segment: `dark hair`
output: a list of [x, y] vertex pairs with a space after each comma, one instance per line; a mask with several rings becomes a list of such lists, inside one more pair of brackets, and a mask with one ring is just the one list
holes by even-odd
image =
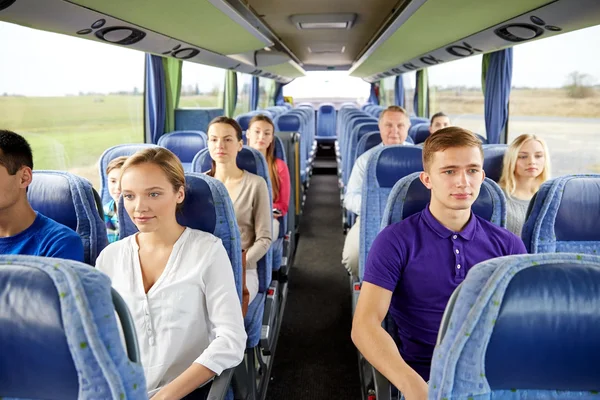
[[14, 175], [24, 166], [33, 169], [33, 160], [31, 148], [25, 138], [18, 134], [7, 130], [0, 130], [0, 165], [3, 165], [8, 171], [9, 175]]
[[442, 152], [449, 148], [464, 147], [474, 147], [479, 150], [483, 159], [484, 155], [481, 140], [474, 134], [470, 131], [466, 129], [458, 127], [446, 127], [430, 135], [423, 144], [422, 161], [425, 172], [428, 172], [434, 156], [434, 153], [438, 152]]
[[265, 115], [260, 114], [255, 116], [249, 121], [248, 130], [256, 122], [265, 122], [271, 125], [273, 129], [273, 139], [266, 151], [266, 160], [268, 165], [269, 173], [272, 185], [273, 197], [273, 202], [278, 200], [280, 185], [280, 180], [277, 168], [275, 153], [275, 144], [276, 140], [274, 123], [272, 121], [269, 117]]
[[437, 112], [439, 113], [435, 113], [431, 118], [430, 122], [430, 126], [432, 126], [436, 118], [443, 117], [447, 117], [447, 115], [446, 114], [442, 112]]
[[[208, 125], [207, 129], [207, 133], [211, 126], [217, 124], [225, 124], [230, 126], [234, 128], [238, 141], [242, 141], [243, 139], [242, 129], [238, 122], [235, 119], [224, 116], [220, 116], [213, 119]], [[207, 175], [213, 177], [215, 176], [216, 168], [216, 164], [213, 159], [212, 163], [211, 168]]]

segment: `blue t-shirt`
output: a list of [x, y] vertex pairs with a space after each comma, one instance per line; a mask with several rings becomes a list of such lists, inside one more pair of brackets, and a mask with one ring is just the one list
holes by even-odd
[[424, 210], [411, 216], [400, 222], [387, 227], [378, 235], [369, 251], [364, 277], [365, 281], [393, 292], [389, 312], [396, 326], [398, 349], [403, 358], [425, 381], [429, 380], [431, 360], [444, 310], [451, 295], [456, 288], [465, 278], [471, 267], [485, 260], [513, 254], [525, 254], [526, 250], [521, 239], [512, 233], [487, 221], [472, 213], [469, 221], [461, 232], [452, 232], [435, 219], [427, 206]]
[[69, 259], [77, 261], [84, 262], [84, 253], [82, 241], [78, 234], [71, 229], [39, 213], [38, 212], [33, 224], [23, 231], [13, 236], [0, 238], [0, 254], [15, 254], [41, 256], [47, 257]]

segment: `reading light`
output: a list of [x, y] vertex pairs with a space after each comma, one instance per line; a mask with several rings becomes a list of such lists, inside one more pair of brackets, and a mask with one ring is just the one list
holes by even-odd
[[331, 13], [329, 14], [299, 14], [290, 16], [290, 20], [301, 30], [308, 29], [350, 29], [352, 26], [356, 18], [356, 14], [352, 13], [341, 14], [335, 13]]

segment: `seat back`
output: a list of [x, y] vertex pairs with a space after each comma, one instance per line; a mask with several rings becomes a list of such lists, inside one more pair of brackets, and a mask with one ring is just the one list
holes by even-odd
[[359, 277], [362, 281], [367, 254], [375, 238], [379, 232], [382, 219], [389, 195], [398, 180], [414, 172], [422, 171], [422, 149], [414, 146], [391, 145], [379, 148], [372, 153], [367, 164], [365, 176], [362, 187], [360, 235], [359, 246]]
[[[268, 171], [267, 162], [260, 152], [245, 145], [236, 157], [237, 167], [253, 174], [260, 176], [266, 181], [270, 199], [272, 204], [272, 188]], [[272, 252], [270, 249], [265, 256], [258, 263], [259, 293], [265, 292], [271, 282], [272, 270]], [[194, 159], [192, 165], [192, 171], [197, 172], [206, 171], [210, 170], [212, 161], [208, 149], [203, 149]]]
[[33, 209], [50, 218], [74, 230], [81, 238], [84, 250], [84, 260], [87, 264], [94, 265], [99, 254], [108, 244], [106, 227], [102, 216], [102, 205], [97, 203], [91, 183], [82, 178], [67, 172], [55, 171], [34, 171], [32, 181], [27, 190], [27, 197]]
[[109, 163], [114, 159], [121, 156], [129, 156], [140, 150], [151, 147], [156, 147], [156, 145], [150, 144], [142, 144], [122, 144], [111, 147], [104, 151], [100, 157], [99, 162], [99, 174], [101, 178], [101, 183], [100, 194], [103, 204], [108, 203], [111, 199], [111, 197], [108, 188], [108, 183], [106, 169]]
[[449, 327], [442, 331], [433, 355], [429, 392], [430, 398], [465, 399], [474, 396], [483, 399], [594, 399], [600, 390], [599, 346], [600, 323], [600, 257], [580, 254], [564, 253], [507, 256], [486, 261], [473, 267], [460, 287], [455, 302], [449, 303], [441, 325]]
[[196, 154], [207, 146], [207, 138], [206, 133], [199, 131], [175, 131], [161, 136], [158, 141], [158, 145], [167, 148], [177, 156], [181, 161], [184, 167], [184, 170], [189, 171], [193, 159]]
[[334, 106], [330, 103], [326, 103], [319, 106], [317, 117], [317, 139], [322, 138], [320, 139], [329, 137], [334, 138], [336, 137], [336, 111]]
[[[287, 166], [287, 158], [284, 147], [282, 139], [274, 135], [275, 147], [275, 157], [280, 159], [284, 161]], [[289, 214], [285, 214], [287, 215], [279, 218], [280, 226], [278, 238], [283, 238], [287, 231]], [[276, 269], [280, 266], [273, 264], [274, 269]], [[290, 195], [290, 202], [294, 201]]]
[[[242, 252], [240, 235], [236, 220], [232, 202], [224, 185], [219, 181], [206, 175], [192, 172], [185, 175], [186, 181], [185, 198], [182, 209], [177, 212], [177, 222], [184, 226], [210, 233], [221, 239], [232, 265], [238, 294], [241, 300], [242, 292]], [[137, 232], [137, 228], [124, 209], [122, 198], [119, 205], [120, 237], [124, 238]]]
[[[381, 229], [387, 226], [401, 221], [418, 212], [422, 211], [430, 201], [431, 195], [431, 191], [425, 187], [419, 178], [420, 173], [416, 172], [409, 175], [399, 180], [394, 186], [389, 196], [381, 223]], [[506, 201], [501, 189], [496, 183], [488, 178], [486, 178], [481, 185], [480, 192], [472, 207], [473, 213], [490, 222], [501, 227], [505, 227], [506, 223]]]
[[419, 117], [413, 116], [409, 118], [410, 120], [411, 125], [415, 126], [413, 125], [424, 123], [428, 124], [430, 123], [429, 119], [423, 117]]
[[115, 399], [147, 399], [145, 378], [142, 366], [139, 362], [139, 353], [133, 324], [123, 324], [126, 341], [131, 360], [127, 356], [122, 344], [111, 295], [111, 283], [109, 278], [94, 268], [74, 261], [31, 256], [2, 255], [0, 259], [0, 362], [0, 392], [3, 398], [20, 399], [87, 399], [92, 398]]
[[357, 145], [356, 152], [356, 159], [358, 159], [363, 153], [372, 148], [378, 145], [382, 142], [381, 136], [379, 131], [373, 131], [366, 134], [362, 136]]
[[486, 176], [495, 182], [499, 182], [502, 173], [503, 161], [504, 155], [508, 147], [507, 145], [499, 144], [489, 145], [485, 144], [483, 145], [484, 157], [484, 163], [483, 168], [485, 172]]
[[545, 182], [540, 188], [531, 206], [531, 212], [523, 226], [522, 238], [529, 253], [548, 253], [577, 252], [591, 254], [600, 254], [600, 230], [596, 224], [600, 219], [600, 174], [583, 174], [579, 175], [567, 175]]

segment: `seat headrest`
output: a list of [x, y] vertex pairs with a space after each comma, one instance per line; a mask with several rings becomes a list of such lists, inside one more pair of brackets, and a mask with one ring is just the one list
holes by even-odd
[[[258, 151], [246, 146], [245, 145], [236, 157], [236, 163], [239, 168], [258, 175], [258, 171], [261, 155]], [[209, 171], [212, 165], [212, 159], [210, 156], [208, 149], [204, 149], [196, 155], [192, 163], [192, 172], [201, 173]]]
[[27, 192], [27, 197], [32, 208], [51, 219], [64, 225], [77, 232], [78, 226], [78, 219], [72, 190], [76, 190], [73, 186], [72, 182], [66, 174], [41, 171], [35, 171]]
[[191, 163], [191, 162], [196, 154], [207, 146], [207, 138], [205, 133], [201, 131], [177, 131], [161, 136], [158, 141], [158, 145], [167, 148], [176, 155], [180, 159], [182, 163]]
[[426, 118], [422, 117], [414, 117], [414, 116], [409, 118], [410, 120], [411, 126], [412, 126], [423, 123], [429, 125], [430, 121]]
[[289, 112], [279, 116], [276, 123], [277, 127], [280, 132], [299, 132], [300, 130], [302, 121], [300, 116], [293, 113]]
[[59, 295], [51, 278], [43, 271], [19, 265], [0, 265], [0, 354], [0, 384], [2, 395], [11, 398], [35, 399], [48, 398], [77, 398], [79, 393], [78, 374], [68, 345], [62, 317]]
[[419, 144], [424, 143], [427, 138], [428, 138], [430, 134], [429, 129], [429, 123], [421, 123], [413, 126], [409, 129], [409, 136], [412, 137], [415, 144]]
[[356, 124], [354, 126], [353, 132], [356, 136], [356, 139], [359, 140], [364, 135], [370, 132], [377, 131], [379, 130], [379, 127], [377, 123], [373, 122], [368, 122], [364, 123]]
[[333, 105], [331, 104], [322, 104], [319, 108], [319, 112], [323, 114], [333, 114], [335, 113], [335, 109]]
[[287, 157], [285, 152], [283, 143], [282, 139], [277, 136], [274, 137], [275, 145], [275, 149], [274, 153], [275, 157], [287, 162]]
[[496, 182], [499, 182], [502, 173], [503, 161], [504, 155], [508, 147], [507, 145], [497, 144], [492, 145], [483, 145], [484, 157], [484, 163], [483, 168], [487, 177], [491, 179]]
[[[431, 195], [431, 191], [425, 187], [419, 178], [420, 172], [415, 172], [401, 179], [394, 187], [389, 197], [384, 218], [387, 224], [398, 222], [405, 219], [414, 214], [423, 210], [430, 201]], [[501, 190], [496, 183], [486, 178], [481, 186], [479, 195], [472, 206], [473, 213], [484, 219], [493, 223], [499, 226], [504, 226], [505, 222], [506, 213], [504, 201]]]
[[412, 173], [421, 171], [423, 170], [422, 159], [422, 149], [418, 147], [397, 145], [383, 147], [376, 160], [376, 175], [379, 186], [383, 188], [391, 188], [402, 178]]
[[245, 114], [238, 116], [235, 118], [241, 127], [242, 131], [246, 131], [249, 127], [249, 123], [252, 118], [254, 117], [255, 113], [251, 113], [253, 114]]
[[600, 175], [595, 177], [591, 176], [585, 177], [575, 177], [567, 181], [564, 186], [554, 225], [555, 238], [559, 241], [598, 242], [598, 248], [600, 251], [600, 230], [598, 227], [598, 221], [600, 221], [600, 207], [599, 203], [600, 195]]
[[596, 265], [584, 265], [572, 263], [558, 263], [538, 261], [539, 266], [523, 269], [515, 274], [504, 293], [485, 356], [485, 374], [492, 390], [509, 390], [515, 388], [560, 391], [596, 391], [600, 389], [600, 369], [597, 364], [600, 357], [600, 346], [598, 342], [600, 333], [600, 258]]
[[114, 159], [121, 156], [130, 156], [140, 150], [151, 147], [157, 147], [153, 144], [120, 144], [107, 149], [100, 157], [99, 166], [99, 172], [101, 179], [101, 189], [100, 194], [103, 204], [108, 203], [111, 199], [111, 197], [108, 188], [106, 169], [109, 163]]

